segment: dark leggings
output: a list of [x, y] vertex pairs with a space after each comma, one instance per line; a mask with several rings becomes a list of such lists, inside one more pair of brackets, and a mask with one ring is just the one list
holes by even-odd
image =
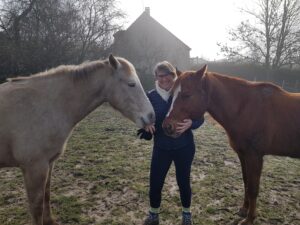
[[150, 206], [153, 208], [159, 208], [161, 203], [161, 194], [165, 179], [172, 162], [174, 161], [176, 172], [176, 177], [177, 183], [179, 187], [181, 202], [183, 207], [189, 208], [191, 204], [191, 194], [190, 178], [191, 166], [194, 156], [195, 152], [195, 148], [194, 144], [184, 148], [173, 150], [167, 150], [154, 148], [153, 151], [151, 164], [150, 177], [150, 189], [149, 193], [150, 199]]

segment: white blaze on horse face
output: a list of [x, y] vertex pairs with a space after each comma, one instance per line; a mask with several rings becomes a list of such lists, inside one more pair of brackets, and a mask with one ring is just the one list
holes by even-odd
[[175, 101], [178, 96], [178, 95], [181, 91], [181, 85], [179, 84], [176, 88], [173, 95], [172, 103], [168, 112], [166, 116], [167, 117], [169, 117], [170, 112], [173, 110], [173, 106]]

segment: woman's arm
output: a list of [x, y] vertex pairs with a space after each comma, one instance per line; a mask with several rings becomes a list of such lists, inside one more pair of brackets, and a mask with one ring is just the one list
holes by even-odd
[[200, 127], [203, 123], [204, 122], [204, 118], [203, 118], [199, 120], [184, 119], [183, 122], [179, 122], [177, 125], [176, 132], [181, 135], [183, 133], [187, 130], [190, 129], [196, 129]]
[[204, 117], [203, 117], [199, 120], [192, 120], [191, 130], [192, 128], [193, 130], [199, 128], [204, 122]]

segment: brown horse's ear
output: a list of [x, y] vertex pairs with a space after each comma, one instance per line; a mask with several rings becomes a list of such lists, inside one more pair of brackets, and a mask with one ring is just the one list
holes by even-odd
[[119, 61], [111, 54], [109, 56], [109, 62], [111, 66], [115, 69], [118, 69], [120, 65]]
[[176, 66], [176, 74], [178, 78], [182, 73], [182, 71], [180, 71]]
[[196, 71], [196, 75], [198, 75], [202, 77], [206, 72], [207, 70], [207, 64], [205, 64], [200, 70]]

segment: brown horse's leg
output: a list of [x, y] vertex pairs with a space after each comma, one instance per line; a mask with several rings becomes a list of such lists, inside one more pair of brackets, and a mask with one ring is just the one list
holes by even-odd
[[258, 195], [261, 172], [262, 170], [263, 160], [262, 156], [261, 156], [256, 153], [255, 153], [245, 156], [245, 163], [247, 179], [247, 190], [249, 202], [249, 207], [247, 216], [244, 220], [239, 223], [239, 225], [253, 225], [253, 222], [256, 216], [256, 200]]
[[51, 163], [49, 167], [49, 171], [48, 173], [46, 185], [45, 192], [44, 205], [43, 222], [44, 222], [43, 225], [60, 225], [54, 221], [51, 215], [50, 199], [50, 195], [51, 177], [53, 167], [53, 163]]
[[240, 160], [242, 170], [242, 174], [244, 186], [244, 198], [243, 205], [240, 209], [238, 213], [238, 215], [242, 217], [246, 217], [247, 215], [248, 210], [249, 206], [249, 202], [247, 188], [247, 177], [246, 170], [245, 161], [242, 155], [240, 154], [238, 154], [238, 156]]
[[39, 162], [23, 168], [23, 170], [25, 185], [28, 197], [30, 211], [33, 219], [33, 224], [36, 225], [43, 225], [43, 208], [45, 192], [46, 181], [48, 173], [49, 168], [48, 163], [44, 162], [45, 163]]

